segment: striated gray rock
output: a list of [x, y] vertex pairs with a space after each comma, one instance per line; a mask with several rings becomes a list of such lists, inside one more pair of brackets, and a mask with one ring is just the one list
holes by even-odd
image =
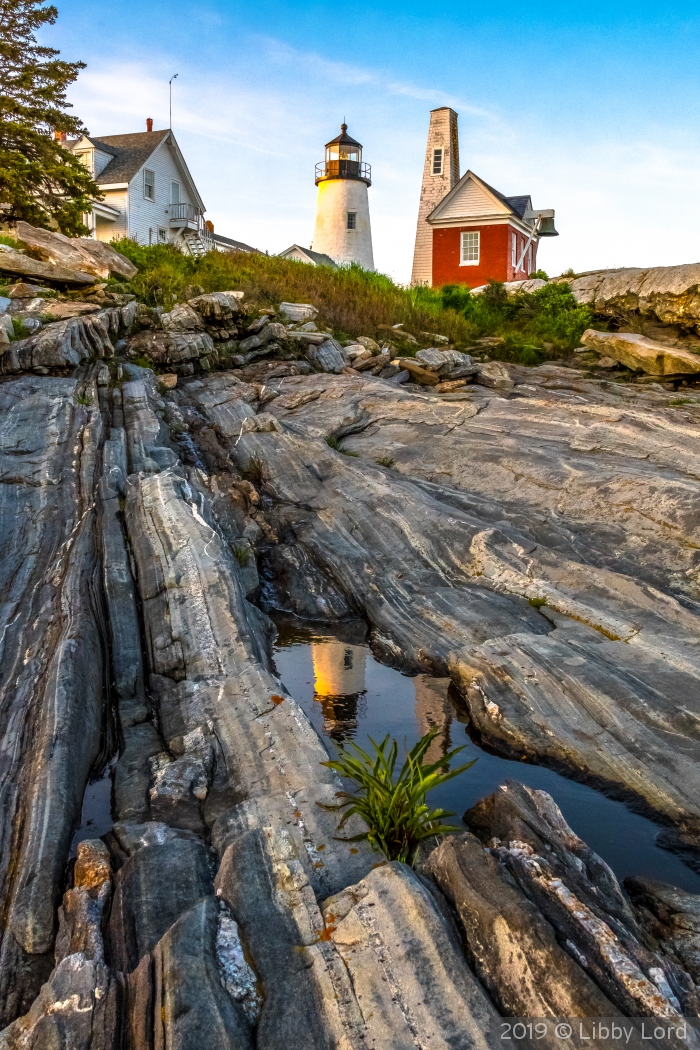
[[208, 333], [201, 331], [179, 330], [175, 328], [171, 330], [163, 331], [144, 329], [129, 340], [129, 348], [132, 354], [144, 354], [156, 364], [180, 367], [208, 357], [215, 352], [213, 340]]
[[215, 325], [227, 322], [245, 311], [241, 301], [245, 293], [238, 291], [225, 291], [204, 294], [190, 300], [187, 305], [195, 311], [207, 322]]
[[493, 795], [480, 801], [465, 816], [465, 820], [491, 848], [492, 852], [558, 933], [559, 940], [619, 1010], [630, 1016], [674, 1017], [683, 1014], [697, 1014], [700, 1002], [695, 984], [687, 972], [667, 957], [650, 951], [635, 917], [612, 871], [567, 825], [550, 795], [542, 791], [535, 791], [509, 780]]
[[504, 1015], [519, 1017], [606, 1017], [620, 1013], [579, 965], [558, 943], [555, 930], [503, 867], [472, 834], [448, 837], [429, 857], [421, 869], [433, 878], [457, 911], [467, 950], [476, 972]]
[[[111, 336], [118, 334], [123, 322], [122, 308], [56, 322], [48, 325], [33, 336], [2, 347], [0, 358], [0, 372], [7, 374], [26, 371], [39, 367], [50, 369], [73, 368], [89, 357], [110, 358], [114, 354]], [[128, 308], [123, 308], [128, 318], [131, 312]]]
[[101, 611], [95, 598], [99, 578], [95, 502], [101, 422], [95, 387], [87, 384], [93, 405], [80, 405], [73, 400], [80, 386], [77, 379], [21, 377], [0, 384], [0, 591], [3, 595], [0, 636], [0, 727], [2, 779], [0, 783], [0, 1019], [6, 1023], [27, 1010], [51, 970], [56, 916], [71, 839], [80, 815], [84, 788], [100, 748], [103, 719], [103, 644]]
[[160, 320], [164, 330], [175, 332], [202, 331], [204, 327], [203, 321], [200, 315], [188, 304], [176, 304], [170, 312], [161, 314]]
[[319, 345], [312, 344], [306, 347], [305, 353], [307, 359], [317, 371], [340, 374], [346, 365], [342, 350], [338, 343], [333, 338], [328, 338]]
[[687, 971], [696, 984], [700, 984], [700, 896], [683, 891], [677, 888], [647, 878], [631, 877], [625, 880], [625, 887], [631, 898], [640, 924], [663, 953], [669, 956]]
[[[128, 1013], [129, 1046], [136, 1050], [148, 1050], [152, 1047], [176, 1047], [180, 1050], [200, 1050], [205, 1039], [207, 1048], [214, 1050], [252, 1050], [253, 1042], [249, 1022], [242, 1007], [228, 991], [225, 982], [225, 971], [219, 960], [222, 948], [222, 914], [216, 897], [204, 897], [174, 923], [150, 953], [144, 957], [128, 981], [129, 1002]], [[236, 925], [229, 919], [233, 929], [227, 932], [230, 940], [236, 936]]]
[[60, 287], [77, 288], [89, 286], [95, 283], [94, 274], [70, 267], [42, 262], [11, 248], [4, 246], [0, 253], [0, 273], [22, 278], [39, 279], [51, 285], [56, 285]]
[[265, 325], [260, 332], [249, 336], [239, 343], [239, 348], [242, 353], [246, 354], [253, 350], [257, 350], [274, 340], [278, 342], [283, 342], [287, 340], [287, 330], [284, 325], [274, 322]]
[[331, 940], [351, 976], [354, 992], [373, 1047], [425, 1046], [446, 1048], [453, 1046], [488, 1048], [501, 1032], [499, 1016], [466, 965], [457, 938], [430, 893], [409, 867], [395, 862], [378, 866], [364, 880], [323, 903], [324, 918]]

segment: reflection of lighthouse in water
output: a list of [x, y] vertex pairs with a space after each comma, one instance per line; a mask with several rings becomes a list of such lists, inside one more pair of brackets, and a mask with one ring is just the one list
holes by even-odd
[[337, 743], [354, 734], [357, 728], [358, 702], [365, 692], [366, 649], [362, 646], [349, 644], [333, 639], [312, 641], [312, 652], [315, 681], [314, 699], [321, 703], [324, 717], [324, 729]]

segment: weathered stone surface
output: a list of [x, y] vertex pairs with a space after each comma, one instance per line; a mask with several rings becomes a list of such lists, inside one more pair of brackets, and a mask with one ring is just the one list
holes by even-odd
[[517, 885], [505, 869], [473, 835], [467, 834], [447, 838], [429, 857], [422, 869], [433, 878], [457, 911], [467, 950], [477, 974], [505, 1016], [528, 1017], [601, 1017], [614, 1015], [619, 1012], [557, 941], [554, 929]]
[[[96, 454], [102, 426], [97, 408], [74, 403], [79, 380], [23, 377], [0, 384], [0, 592], [3, 596], [0, 635], [1, 752], [0, 811], [0, 908], [2, 915], [0, 959], [0, 1018], [6, 1022], [26, 1010], [51, 970], [56, 912], [73, 831], [80, 816], [84, 788], [99, 749], [103, 715], [103, 665], [100, 612], [94, 599], [98, 573], [95, 527]], [[94, 386], [91, 392], [93, 407], [97, 400]]]
[[89, 356], [110, 357], [114, 354], [110, 336], [109, 319], [103, 313], [56, 322], [47, 326], [37, 334], [6, 347], [0, 359], [0, 371], [7, 373], [25, 371], [41, 366], [51, 369], [75, 367]]
[[639, 334], [600, 332], [589, 328], [580, 338], [583, 345], [620, 363], [633, 370], [641, 370], [650, 375], [661, 376], [700, 373], [700, 355], [681, 349], [675, 349]]
[[565, 278], [577, 300], [592, 306], [596, 312], [628, 320], [630, 312], [638, 311], [641, 315], [655, 317], [664, 324], [675, 325], [697, 330], [700, 323], [700, 262], [668, 267], [630, 268], [597, 271], [572, 278]]
[[99, 312], [102, 308], [100, 304], [67, 300], [66, 301], [52, 300], [44, 300], [41, 305], [41, 312], [53, 320], [64, 320], [76, 317]]
[[217, 957], [217, 942], [221, 945], [220, 926], [222, 917], [218, 900], [206, 896], [179, 918], [129, 977], [129, 1045], [135, 1050], [148, 1050], [152, 1047], [176, 1050], [201, 1050], [203, 1045], [212, 1050], [252, 1050], [253, 1043], [249, 1022], [241, 1006], [226, 989], [223, 981], [225, 972]]
[[648, 950], [635, 916], [611, 869], [571, 831], [550, 795], [542, 791], [535, 791], [510, 780], [491, 796], [478, 802], [465, 816], [466, 821], [491, 847], [493, 853], [555, 929], [567, 949], [617, 1008], [627, 1015], [674, 1017], [683, 1013], [696, 1014], [700, 1002], [695, 984], [686, 971], [668, 958]]
[[409, 867], [395, 862], [376, 867], [366, 878], [323, 903], [323, 916], [333, 944], [347, 968], [368, 1035], [365, 1046], [398, 1048], [413, 1045], [446, 1048], [454, 1046], [489, 1048], [501, 1031], [499, 1016], [465, 963], [457, 938], [441, 914], [431, 894]]
[[78, 270], [104, 278], [112, 276], [124, 278], [130, 280], [137, 272], [137, 267], [107, 243], [91, 238], [70, 238], [58, 232], [33, 227], [24, 221], [17, 224], [17, 238], [29, 247], [37, 250], [43, 260], [56, 266]]
[[624, 883], [634, 905], [640, 923], [649, 935], [658, 945], [659, 949], [676, 961], [688, 972], [696, 984], [700, 986], [700, 896], [683, 891], [677, 888], [647, 878], [629, 877]]
[[346, 366], [346, 362], [339, 344], [333, 338], [328, 338], [319, 345], [309, 345], [305, 351], [307, 359], [317, 371], [340, 374]]
[[88, 959], [79, 952], [68, 956], [60, 962], [25, 1016], [21, 1017], [0, 1033], [0, 1050], [118, 1050], [121, 1046], [123, 995], [121, 984], [103, 963]]
[[211, 893], [211, 859], [207, 847], [194, 836], [186, 837], [184, 832], [177, 837], [167, 837], [166, 841], [159, 842], [156, 827], [152, 839], [130, 854], [115, 876], [113, 901], [110, 915], [108, 942], [110, 960], [118, 970], [128, 974], [135, 969], [142, 957], [153, 950], [160, 939], [173, 923], [202, 897]]
[[160, 331], [147, 329], [140, 332], [129, 340], [130, 350], [135, 354], [145, 354], [155, 363], [161, 365], [180, 365], [200, 360], [214, 353], [214, 343], [210, 335], [202, 331]]
[[417, 360], [410, 358], [398, 358], [396, 361], [397, 366], [402, 369], [407, 370], [413, 380], [427, 386], [435, 386], [439, 381], [437, 371], [432, 370], [422, 366]]
[[45, 282], [62, 287], [85, 287], [94, 284], [95, 278], [93, 274], [69, 267], [55, 265], [39, 261], [12, 249], [4, 247], [0, 252], [0, 273], [8, 274], [16, 277], [40, 279]]
[[249, 336], [241, 341], [239, 345], [240, 352], [244, 354], [257, 349], [274, 340], [278, 342], [283, 342], [287, 340], [287, 330], [284, 325], [274, 322], [266, 325], [259, 333]]
[[160, 320], [163, 328], [167, 331], [177, 332], [194, 331], [201, 331], [204, 327], [204, 323], [200, 315], [188, 304], [176, 304], [170, 312], [161, 314]]
[[225, 291], [204, 294], [190, 300], [187, 305], [195, 311], [210, 324], [224, 324], [241, 313], [243, 309], [241, 301], [245, 293], [238, 291]]
[[318, 315], [318, 309], [314, 306], [310, 304], [306, 304], [282, 302], [279, 308], [279, 312], [294, 322], [312, 320]]
[[513, 389], [514, 384], [507, 369], [500, 363], [491, 361], [487, 362], [478, 363], [477, 372], [477, 380], [481, 385], [491, 389], [502, 391], [509, 391]]

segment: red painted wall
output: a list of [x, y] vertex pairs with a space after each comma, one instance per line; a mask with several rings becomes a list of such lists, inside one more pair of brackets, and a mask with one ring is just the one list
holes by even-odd
[[[433, 228], [433, 286], [458, 283], [473, 287], [481, 286], [491, 280], [501, 281], [522, 280], [529, 276], [527, 255], [523, 263], [523, 268], [516, 273], [512, 263], [512, 234], [516, 233], [518, 259], [528, 238], [508, 224], [481, 226], [470, 224], [459, 227]], [[460, 266], [460, 234], [465, 231], [480, 230], [480, 262], [478, 266]], [[537, 243], [532, 241], [532, 271], [537, 269], [536, 257]]]

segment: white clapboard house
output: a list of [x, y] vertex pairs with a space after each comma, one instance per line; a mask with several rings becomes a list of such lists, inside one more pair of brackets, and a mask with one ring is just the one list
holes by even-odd
[[76, 139], [68, 139], [63, 142], [87, 167], [104, 195], [103, 200], [94, 202], [92, 210], [84, 219], [91, 236], [104, 241], [128, 237], [141, 244], [173, 243], [189, 254], [199, 255], [211, 249], [226, 251], [256, 251], [250, 246], [214, 233], [213, 224], [205, 219], [205, 207], [171, 129], [154, 131], [149, 117], [146, 132], [96, 137], [84, 135]]

